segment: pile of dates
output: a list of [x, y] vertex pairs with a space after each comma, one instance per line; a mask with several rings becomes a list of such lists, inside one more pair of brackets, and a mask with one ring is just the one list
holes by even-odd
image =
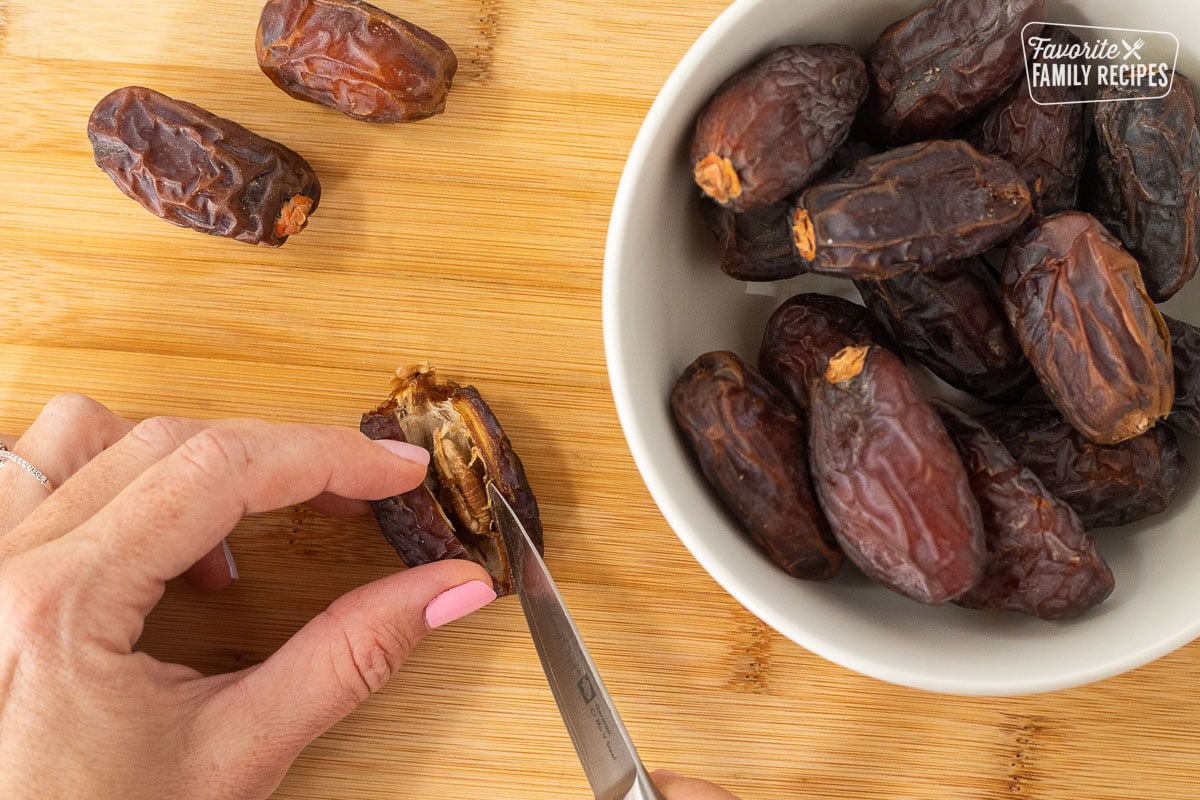
[[[755, 365], [730, 352], [706, 352], [687, 367], [670, 394], [674, 419], [705, 477], [750, 539], [779, 567], [799, 579], [831, 579], [848, 561], [876, 582], [922, 603], [1025, 612], [1047, 620], [1074, 617], [1104, 601], [1115, 579], [1090, 532], [1095, 528], [1126, 524], [1163, 511], [1179, 493], [1190, 472], [1173, 429], [1200, 434], [1200, 328], [1165, 316], [1158, 308], [1193, 276], [1200, 261], [1200, 130], [1191, 82], [1176, 72], [1166, 96], [1137, 98], [1121, 87], [1104, 87], [1096, 97], [1064, 87], [1049, 105], [1033, 102], [1025, 80], [1021, 32], [1068, 46], [1079, 41], [1068, 29], [1045, 24], [1044, 0], [938, 0], [890, 26], [863, 54], [839, 44], [782, 46], [723, 83], [698, 115], [689, 154], [705, 221], [718, 239], [725, 273], [743, 281], [770, 281], [811, 273], [842, 278], [863, 300], [805, 292], [785, 300], [767, 322]], [[977, 402], [974, 415], [926, 393], [917, 377], [923, 368]]]
[[[87, 130], [97, 164], [126, 195], [163, 220], [204, 233], [268, 247], [279, 247], [306, 227], [321, 198], [321, 185], [310, 163], [293, 150], [199, 106], [144, 87], [130, 86], [115, 90], [101, 100], [90, 115]], [[358, 120], [381, 123], [417, 121], [442, 112], [459, 62], [451, 47], [433, 33], [361, 0], [267, 0], [261, 12], [254, 45], [260, 69], [275, 85], [294, 98], [323, 105]]]

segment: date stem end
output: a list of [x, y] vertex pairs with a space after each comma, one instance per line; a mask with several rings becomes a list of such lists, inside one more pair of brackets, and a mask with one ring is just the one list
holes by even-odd
[[807, 260], [812, 260], [815, 255], [816, 248], [815, 233], [811, 218], [806, 210], [802, 208], [797, 208], [794, 213], [792, 230], [794, 243], [801, 257]]
[[284, 204], [275, 223], [274, 232], [277, 237], [289, 236], [300, 233], [307, 226], [308, 216], [314, 204], [313, 199], [303, 195], [295, 195]]
[[827, 382], [834, 384], [840, 384], [850, 380], [860, 374], [863, 368], [869, 346], [849, 346], [840, 350], [830, 358], [824, 376]]
[[705, 193], [721, 204], [725, 204], [741, 195], [742, 191], [739, 177], [730, 160], [710, 151], [706, 156], [694, 166], [694, 177], [696, 182]]

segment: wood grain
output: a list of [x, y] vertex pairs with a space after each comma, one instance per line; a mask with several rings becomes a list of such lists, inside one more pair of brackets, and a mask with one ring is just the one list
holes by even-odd
[[[444, 36], [463, 59], [445, 115], [410, 126], [370, 126], [283, 96], [258, 72], [251, 44], [259, 3], [200, 0], [0, 0], [0, 228], [4, 302], [0, 328], [0, 430], [17, 434], [58, 391], [85, 391], [124, 415], [252, 416], [350, 425], [382, 396], [395, 366], [423, 358], [485, 393], [521, 453], [544, 510], [549, 561], [647, 762], [716, 780], [748, 800], [787, 798], [1195, 798], [1200, 791], [1200, 643], [1131, 673], [1077, 690], [1013, 699], [957, 698], [889, 686], [830, 664], [781, 638], [730, 599], [693, 561], [658, 515], [624, 444], [608, 391], [600, 325], [601, 266], [607, 217], [625, 155], [655, 93], [691, 42], [723, 8], [721, 0], [634, 2], [481, 0], [379, 2]], [[278, 798], [580, 800], [591, 796], [546, 686], [516, 603], [505, 600], [432, 635], [388, 686], [306, 750], [276, 794]], [[256, 248], [173, 228], [122, 196], [94, 165], [83, 127], [92, 107], [109, 89], [140, 82], [224, 114], [303, 153], [322, 176], [326, 193], [309, 229], [278, 251]], [[296, 507], [247, 519], [230, 537], [244, 577], [215, 597], [173, 587], [149, 621], [143, 647], [213, 673], [257, 663], [340, 593], [400, 567], [369, 520], [333, 521]]]

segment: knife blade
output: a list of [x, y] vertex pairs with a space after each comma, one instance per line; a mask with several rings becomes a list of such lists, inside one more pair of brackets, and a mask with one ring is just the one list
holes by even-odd
[[493, 512], [508, 554], [514, 585], [555, 700], [594, 794], [597, 800], [664, 800], [650, 779], [558, 589], [538, 552], [512, 508], [493, 483], [488, 483], [488, 490]]

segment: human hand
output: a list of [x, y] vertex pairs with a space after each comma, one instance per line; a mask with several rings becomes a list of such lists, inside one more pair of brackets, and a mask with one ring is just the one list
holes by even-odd
[[668, 770], [660, 769], [651, 774], [651, 778], [666, 800], [739, 800], [734, 795], [715, 785], [702, 780], [683, 776]]
[[366, 501], [412, 489], [422, 480], [428, 457], [423, 449], [392, 442], [374, 442], [349, 429], [236, 420], [216, 422], [155, 418], [134, 426], [79, 394], [54, 399], [19, 440], [0, 436], [0, 442], [41, 471], [57, 489], [50, 493], [19, 461], [0, 461], [0, 745], [0, 798], [173, 798], [267, 798], [304, 747], [386, 682], [430, 629], [459, 617], [495, 598], [485, 569], [460, 559], [407, 570], [352, 591], [334, 602], [264, 662], [235, 673], [206, 677], [185, 666], [159, 662], [133, 649], [168, 580], [183, 574], [199, 588], [222, 589], [236, 572], [222, 540], [244, 515], [304, 502], [328, 514], [366, 512]]

